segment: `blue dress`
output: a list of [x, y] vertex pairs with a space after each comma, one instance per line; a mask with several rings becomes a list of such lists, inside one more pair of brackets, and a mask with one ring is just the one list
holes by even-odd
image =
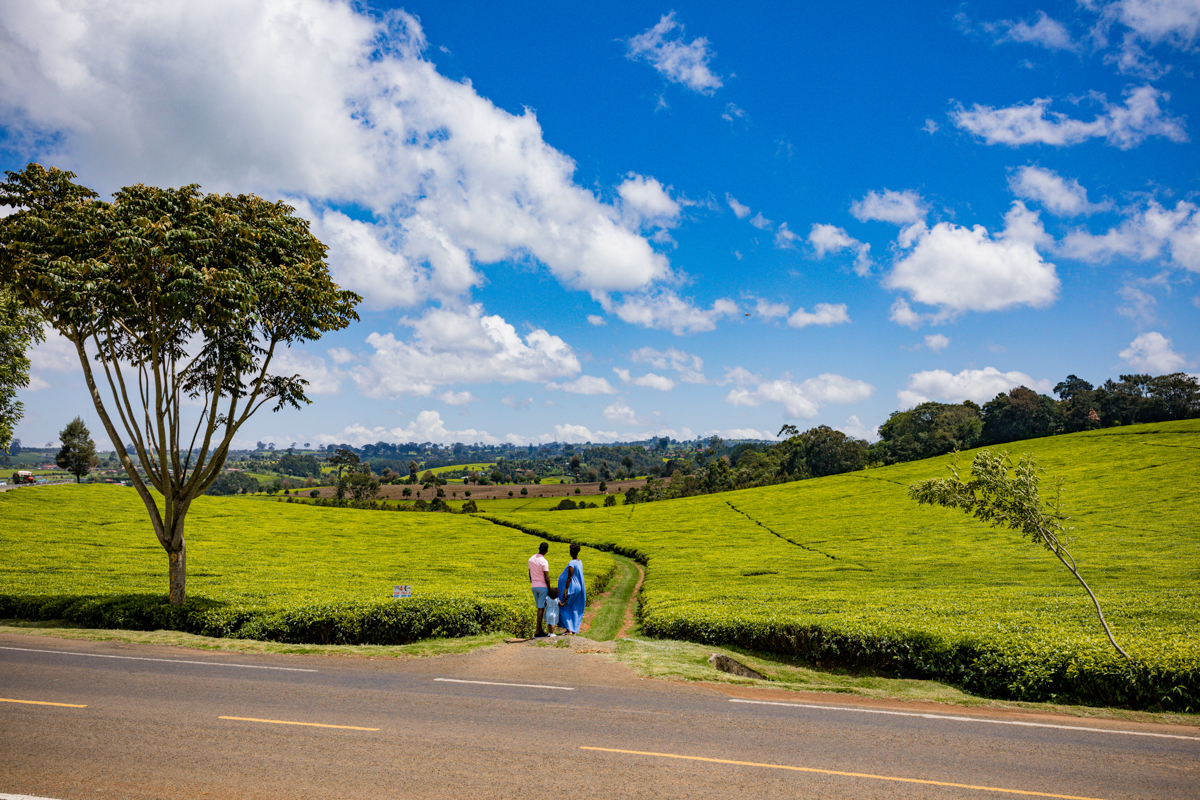
[[[565, 606], [559, 608], [559, 625], [574, 633], [578, 633], [581, 626], [582, 619], [586, 605], [586, 592], [581, 560], [576, 559], [570, 561], [558, 579], [559, 598], [566, 596], [567, 602]], [[575, 569], [568, 585], [568, 572], [571, 567]]]

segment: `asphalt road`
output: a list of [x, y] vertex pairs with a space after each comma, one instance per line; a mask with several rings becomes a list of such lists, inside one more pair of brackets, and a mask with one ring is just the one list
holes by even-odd
[[979, 798], [983, 797], [1200, 798], [1200, 729], [1093, 720], [1028, 713], [967, 711], [929, 704], [867, 702], [780, 691], [641, 680], [606, 655], [507, 644], [464, 655], [402, 661], [215, 653], [174, 648], [0, 635], [0, 794], [61, 798], [243, 798], [598, 797]]

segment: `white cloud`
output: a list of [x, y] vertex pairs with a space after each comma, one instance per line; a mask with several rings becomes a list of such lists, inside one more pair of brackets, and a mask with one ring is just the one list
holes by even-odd
[[581, 425], [567, 424], [563, 425], [555, 424], [553, 441], [577, 443], [590, 442], [608, 442], [615, 441], [619, 435], [614, 431], [597, 431], [593, 432], [586, 427]]
[[1050, 98], [1039, 98], [1026, 105], [997, 108], [976, 104], [969, 110], [960, 106], [949, 115], [956, 126], [982, 138], [988, 144], [1006, 144], [1012, 146], [1037, 143], [1059, 146], [1074, 145], [1092, 138], [1102, 138], [1123, 150], [1132, 148], [1151, 136], [1161, 136], [1176, 142], [1188, 142], [1182, 118], [1169, 117], [1159, 105], [1159, 100], [1169, 100], [1169, 95], [1147, 85], [1127, 91], [1124, 105], [1109, 104], [1102, 94], [1094, 96], [1105, 112], [1088, 122], [1071, 118], [1060, 112], [1048, 112]]
[[606, 320], [600, 315], [588, 314], [587, 319], [588, 323], [594, 326], [603, 326], [607, 324]]
[[561, 384], [552, 382], [547, 384], [546, 388], [552, 390], [561, 389], [570, 393], [586, 395], [615, 394], [617, 390], [604, 378], [584, 375], [573, 381]]
[[[918, 302], [938, 307], [942, 318], [950, 318], [966, 311], [996, 311], [1023, 304], [1042, 309], [1055, 302], [1060, 284], [1053, 264], [1043, 261], [1036, 247], [1049, 241], [1036, 212], [1030, 211], [1018, 200], [1005, 217], [1005, 229], [992, 236], [983, 226], [977, 225], [970, 229], [947, 222], [939, 222], [931, 229], [919, 222], [903, 230], [899, 239], [900, 247], [911, 250], [898, 262], [884, 281], [888, 288], [905, 290]], [[893, 319], [903, 324], [912, 311], [905, 304], [893, 306]]]
[[1122, 0], [1104, 7], [1105, 16], [1115, 18], [1133, 30], [1138, 36], [1152, 44], [1165, 42], [1181, 49], [1189, 49], [1195, 41], [1200, 30], [1200, 5], [1193, 0]]
[[63, 372], [82, 371], [77, 350], [72, 342], [52, 328], [46, 328], [45, 333], [45, 340], [29, 349], [28, 356], [32, 373], [47, 372]]
[[750, 220], [750, 224], [761, 230], [765, 230], [770, 228], [774, 225], [772, 221], [764, 217], [760, 211]]
[[937, 132], [941, 127], [932, 119], [926, 119], [924, 124], [921, 129], [927, 133], [932, 134]]
[[468, 404], [472, 402], [476, 402], [480, 399], [474, 396], [470, 391], [455, 392], [451, 391], [446, 391], [437, 396], [442, 402], [455, 406]]
[[347, 375], [335, 366], [330, 368], [323, 358], [295, 348], [290, 348], [278, 353], [272, 363], [271, 372], [283, 375], [298, 374], [310, 383], [305, 390], [306, 395], [336, 395], [341, 393], [342, 383]]
[[726, 440], [773, 440], [777, 438], [774, 434], [769, 431], [765, 431], [751, 428], [733, 428], [731, 429], [716, 429], [704, 432], [704, 437], [710, 437], [714, 434]]
[[1064, 25], [1039, 10], [1035, 22], [1005, 20], [994, 23], [984, 23], [984, 29], [999, 34], [996, 43], [1011, 42], [1034, 44], [1050, 50], [1063, 50], [1077, 53], [1081, 48]]
[[732, 102], [727, 104], [724, 111], [720, 116], [727, 121], [733, 122], [735, 118], [740, 119], [747, 119], [748, 115], [746, 111]]
[[1119, 357], [1134, 368], [1149, 373], [1160, 374], [1177, 372], [1189, 365], [1184, 355], [1175, 351], [1172, 346], [1172, 341], [1157, 332], [1148, 332], [1137, 336], [1127, 349], [1120, 351]]
[[882, 193], [870, 191], [862, 198], [852, 203], [850, 210], [852, 215], [861, 221], [878, 220], [900, 225], [910, 224], [924, 219], [928, 211], [928, 205], [917, 192], [910, 190], [899, 192], [884, 189]]
[[790, 249], [794, 247], [794, 242], [802, 237], [788, 228], [788, 223], [783, 221], [776, 232], [775, 239], [776, 247], [782, 249]]
[[663, 391], [670, 391], [676, 386], [676, 382], [670, 378], [651, 373], [633, 378], [630, 371], [622, 368], [613, 368], [614, 373], [616, 373], [623, 383]]
[[1061, 240], [1058, 250], [1064, 256], [1090, 262], [1103, 262], [1115, 256], [1121, 256], [1142, 261], [1161, 258], [1165, 251], [1173, 262], [1193, 272], [1200, 272], [1200, 208], [1191, 202], [1179, 201], [1173, 210], [1164, 208], [1155, 201], [1149, 201], [1144, 207], [1125, 209], [1126, 219], [1119, 225], [1098, 236], [1082, 229], [1071, 232]]
[[633, 228], [652, 226], [667, 228], [677, 224], [681, 208], [678, 202], [672, 198], [666, 188], [656, 179], [639, 175], [631, 172], [623, 182], [617, 187], [617, 191], [623, 202], [623, 208], [627, 213]]
[[681, 298], [671, 290], [663, 289], [655, 292], [649, 292], [625, 297], [621, 303], [612, 309], [625, 322], [652, 328], [670, 330], [677, 335], [681, 335], [714, 330], [718, 321], [724, 317], [737, 315], [739, 310], [736, 304], [727, 299], [717, 299], [708, 310], [696, 306], [692, 300]]
[[833, 225], [817, 223], [812, 226], [808, 237], [808, 241], [816, 251], [818, 259], [822, 259], [829, 253], [835, 253], [848, 249], [856, 252], [854, 272], [863, 277], [869, 273], [872, 263], [870, 256], [870, 244], [862, 242], [852, 237], [843, 229]]
[[783, 405], [786, 418], [811, 418], [816, 416], [821, 406], [831, 403], [843, 404], [860, 402], [873, 394], [875, 387], [868, 383], [843, 377], [839, 375], [826, 373], [799, 383], [788, 380], [778, 380], [757, 384], [753, 391], [745, 388], [732, 389], [724, 401], [732, 405], [757, 406], [767, 402], [775, 402]]
[[[896, 299], [891, 307], [889, 319], [901, 325], [915, 329], [925, 322], [927, 317], [913, 310], [907, 301], [902, 297]], [[932, 322], [937, 315], [930, 315], [929, 318]]]
[[437, 386], [451, 384], [525, 381], [539, 382], [580, 373], [581, 365], [571, 348], [560, 338], [540, 329], [533, 330], [522, 340], [514, 327], [499, 316], [483, 316], [481, 305], [475, 304], [462, 310], [432, 309], [422, 319], [401, 321], [415, 330], [411, 341], [400, 341], [392, 334], [371, 333], [366, 339], [375, 351], [349, 371], [361, 392], [370, 397], [429, 396]]
[[[0, 106], [11, 141], [25, 143], [32, 157], [78, 171], [84, 182], [106, 192], [137, 180], [166, 186], [198, 182], [208, 191], [253, 191], [268, 197], [288, 196], [330, 246], [330, 263], [339, 282], [365, 295], [367, 308], [407, 307], [438, 299], [457, 303], [481, 279], [474, 265], [527, 256], [543, 264], [568, 289], [633, 292], [670, 276], [669, 264], [638, 231], [628, 214], [574, 182], [575, 162], [546, 143], [534, 111], [512, 115], [479, 95], [468, 81], [449, 80], [424, 58], [425, 36], [416, 18], [398, 10], [371, 16], [349, 3], [320, 0], [213, 0], [207, 3], [29, 4], [0, 23]], [[368, 221], [352, 219], [339, 208], [362, 208]]]
[[1003, 373], [991, 366], [980, 370], [968, 369], [955, 374], [942, 370], [932, 370], [911, 374], [907, 387], [896, 394], [906, 408], [931, 400], [952, 403], [960, 403], [967, 400], [982, 404], [994, 398], [997, 394], [1006, 393], [1016, 386], [1022, 385], [1041, 393], [1047, 393], [1052, 390], [1053, 382], [1048, 380], [1036, 380], [1023, 372], [1013, 371]]
[[618, 399], [612, 404], [606, 407], [603, 411], [605, 418], [611, 422], [628, 426], [643, 426], [648, 425], [650, 421], [646, 418], [638, 415], [635, 412], [624, 400]]
[[846, 304], [840, 304], [818, 303], [811, 312], [806, 312], [803, 307], [799, 308], [787, 320], [789, 326], [796, 328], [802, 328], [812, 325], [819, 325], [828, 326], [847, 323], [851, 321], [848, 315], [848, 308]]
[[1092, 204], [1088, 201], [1086, 189], [1075, 179], [1067, 181], [1054, 171], [1034, 166], [1024, 166], [1011, 173], [1008, 181], [1010, 189], [1017, 197], [1039, 203], [1050, 212], [1059, 216], [1074, 216], [1091, 213], [1107, 208], [1107, 204]]
[[939, 352], [949, 346], [951, 339], [945, 335], [939, 334], [932, 334], [924, 337], [925, 346], [930, 350], [934, 352]]
[[703, 367], [704, 363], [700, 356], [692, 354], [673, 348], [669, 348], [663, 352], [647, 346], [634, 351], [629, 356], [634, 363], [644, 363], [660, 369], [670, 369], [678, 373], [679, 381], [696, 384], [707, 384], [708, 380], [703, 373]]
[[872, 442], [879, 439], [879, 426], [868, 427], [861, 422], [857, 416], [850, 416], [843, 425], [836, 428], [848, 436]]
[[518, 411], [532, 405], [534, 401], [532, 397], [522, 398], [512, 395], [502, 398], [502, 403]]
[[[711, 51], [709, 41], [702, 37], [694, 39], [690, 44], [682, 40], [683, 26], [675, 20], [674, 11], [664, 15], [655, 26], [629, 40], [627, 44], [627, 57], [634, 60], [642, 59], [648, 62], [666, 79], [683, 85], [697, 92], [710, 95], [723, 85], [720, 77], [709, 69], [708, 63], [715, 54]], [[676, 36], [670, 35], [678, 29]]]
[[447, 429], [438, 412], [427, 410], [419, 413], [416, 419], [406, 427], [385, 428], [381, 427], [369, 428], [360, 424], [351, 425], [334, 434], [318, 434], [312, 437], [313, 442], [321, 444], [348, 444], [359, 446], [380, 441], [393, 442], [422, 442], [451, 443], [460, 441], [467, 442], [499, 443], [500, 439], [484, 431], [473, 429], [453, 430]]
[[740, 366], [733, 368], [726, 368], [726, 372], [724, 378], [716, 383], [722, 386], [732, 383], [739, 387], [743, 387], [755, 383], [761, 382], [761, 377], [752, 373]]
[[738, 219], [745, 219], [751, 212], [751, 208], [740, 203], [728, 193], [726, 193], [725, 198], [728, 205], [733, 211]]
[[772, 303], [759, 298], [755, 305], [755, 315], [767, 319], [771, 319], [788, 316], [789, 310], [789, 306], [784, 303]]

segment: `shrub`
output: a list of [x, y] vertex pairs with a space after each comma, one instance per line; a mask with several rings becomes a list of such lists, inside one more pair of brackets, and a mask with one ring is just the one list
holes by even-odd
[[310, 492], [310, 497], [311, 497], [315, 498], [320, 496], [320, 493], [318, 489], [312, 489]]
[[520, 494], [524, 496], [528, 494], [528, 490], [527, 488], [523, 488], [520, 490]]

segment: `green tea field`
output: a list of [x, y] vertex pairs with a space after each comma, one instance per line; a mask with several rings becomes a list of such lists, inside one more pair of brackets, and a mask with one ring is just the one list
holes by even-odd
[[647, 634], [800, 655], [821, 663], [876, 667], [890, 674], [945, 679], [984, 694], [1030, 700], [1063, 699], [1106, 704], [1198, 708], [1200, 696], [1200, 420], [1121, 428], [1014, 443], [1013, 453], [1032, 452], [1049, 473], [1065, 477], [1065, 510], [1072, 518], [1070, 550], [1102, 604], [1117, 638], [1136, 661], [1129, 665], [1109, 646], [1085, 592], [1051, 554], [1009, 531], [993, 530], [959, 512], [918, 506], [907, 498], [907, 485], [924, 478], [945, 476], [948, 457], [769, 487], [658, 503], [550, 513], [489, 503], [487, 516], [562, 539], [609, 547], [643, 560], [648, 570], [641, 598], [641, 618]]
[[[188, 516], [188, 592], [195, 620], [164, 620], [173, 627], [287, 641], [366, 641], [371, 633], [357, 630], [364, 625], [384, 626], [402, 611], [408, 615], [389, 636], [402, 642], [423, 635], [461, 635], [488, 630], [532, 631], [533, 616], [527, 581], [522, 579], [526, 561], [539, 541], [518, 531], [464, 515], [397, 513], [306, 506], [247, 498], [201, 497]], [[0, 617], [43, 616], [65, 609], [60, 616], [120, 627], [157, 623], [166, 589], [166, 555], [154, 536], [143, 505], [133, 490], [118, 486], [68, 486], [11, 491], [0, 495]], [[585, 552], [588, 581], [594, 591], [606, 582], [616, 566], [607, 553]], [[549, 560], [560, 571], [569, 558], [566, 544], [552, 544]], [[392, 601], [393, 585], [412, 585], [411, 600]], [[122, 625], [121, 614], [134, 616]]]

